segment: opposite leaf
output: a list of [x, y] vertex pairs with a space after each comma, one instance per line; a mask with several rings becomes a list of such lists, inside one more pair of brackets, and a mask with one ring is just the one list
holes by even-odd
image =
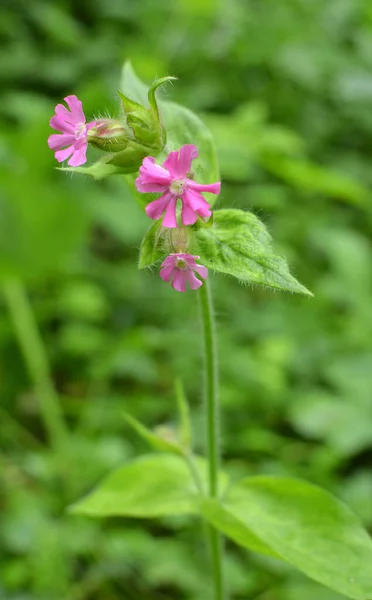
[[196, 235], [191, 250], [193, 254], [200, 255], [202, 264], [210, 269], [237, 277], [242, 281], [267, 286], [279, 290], [293, 292], [311, 296], [313, 295], [290, 274], [286, 260], [282, 257], [274, 253], [270, 236], [262, 222], [251, 213], [235, 209], [214, 211], [214, 222], [212, 227], [201, 227], [196, 230]]
[[[231, 490], [224, 505], [224, 509], [275, 553], [315, 580], [347, 596], [359, 600], [370, 600], [372, 596], [372, 541], [352, 512], [338, 500], [325, 491], [304, 481], [286, 478], [260, 476], [245, 479]], [[231, 537], [239, 543], [244, 531], [243, 527], [238, 535], [232, 531]], [[221, 529], [230, 535], [225, 525]]]
[[194, 514], [198, 511], [197, 500], [199, 494], [186, 462], [179, 456], [168, 454], [143, 456], [124, 466], [111, 474], [89, 495], [71, 507], [72, 512], [95, 517], [122, 516], [144, 518], [158, 517], [168, 515]]

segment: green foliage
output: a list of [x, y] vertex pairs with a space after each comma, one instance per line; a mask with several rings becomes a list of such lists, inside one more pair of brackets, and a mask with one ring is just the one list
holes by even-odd
[[[149, 88], [137, 77], [130, 63], [126, 61], [122, 74], [121, 88], [135, 103], [144, 102], [147, 97], [158, 115], [158, 112], [166, 134], [167, 143], [159, 160], [166, 157], [169, 151], [178, 149], [185, 144], [193, 144], [197, 146], [199, 153], [199, 158], [192, 163], [197, 175], [198, 182], [205, 183], [211, 183], [219, 180], [219, 172], [217, 156], [212, 136], [205, 124], [190, 110], [173, 102], [162, 99], [159, 103], [159, 110], [154, 103], [154, 91], [159, 86], [176, 78], [166, 77], [157, 81]], [[132, 190], [141, 207], [149, 195], [137, 193], [131, 184]], [[211, 205], [215, 202], [216, 196], [212, 194], [206, 194]], [[128, 182], [130, 185], [134, 178], [128, 178]]]
[[128, 414], [123, 414], [128, 424], [154, 449], [160, 451], [171, 452], [177, 454], [183, 454], [183, 450], [181, 444], [175, 439], [170, 439], [160, 435], [157, 433], [152, 431], [147, 428], [141, 423]]
[[149, 518], [167, 515], [175, 515], [192, 514], [197, 512], [197, 506], [198, 490], [193, 480], [186, 462], [180, 457], [164, 454], [143, 456], [126, 465], [108, 476], [98, 488], [71, 508], [74, 513], [98, 517], [113, 516], [119, 516]]
[[144, 237], [141, 244], [139, 261], [138, 265], [140, 269], [150, 266], [162, 258], [165, 258], [168, 253], [169, 248], [167, 246], [167, 233], [162, 228], [161, 220], [154, 223], [147, 232]]
[[[370, 568], [372, 557], [372, 541], [352, 512], [340, 502], [326, 492], [319, 488], [302, 481], [287, 478], [258, 476], [246, 479], [232, 488], [225, 501], [225, 506], [219, 508], [212, 500], [206, 501], [203, 507], [203, 513], [215, 526], [237, 542], [247, 547], [260, 551], [260, 542], [267, 544], [267, 548], [311, 577], [337, 591], [357, 600], [367, 600], [372, 594], [372, 580]], [[264, 546], [263, 551], [268, 552]]]
[[[310, 303], [288, 294], [271, 294], [258, 286], [241, 286], [235, 278], [211, 275], [218, 322], [222, 415], [222, 443], [226, 466], [234, 480], [259, 472], [306, 479], [329, 489], [352, 506], [370, 532], [372, 527], [371, 420], [370, 410], [372, 317], [371, 238], [371, 18], [369, 3], [350, 0], [268, 2], [202, 0], [81, 3], [39, 0], [27, 3], [5, 0], [0, 7], [0, 30], [2, 38], [0, 122], [1, 280], [11, 274], [25, 279], [63, 408], [73, 432], [68, 467], [65, 455], [57, 462], [46, 445], [36, 399], [4, 303], [0, 318], [1, 395], [0, 422], [0, 478], [2, 516], [0, 527], [0, 597], [9, 600], [106, 600], [133, 596], [136, 600], [209, 598], [208, 569], [200, 543], [200, 522], [184, 530], [177, 521], [92, 520], [66, 514], [65, 507], [92, 489], [105, 475], [145, 447], [121, 417], [124, 409], [152, 429], [175, 418], [174, 375], [182, 378], [192, 411], [195, 450], [202, 452], [203, 425], [200, 413], [200, 348], [195, 294], [176, 294], [161, 282], [155, 270], [137, 271], [136, 257], [149, 224], [118, 176], [95, 182], [89, 177], [61, 173], [46, 143], [54, 107], [67, 94], [75, 93], [82, 99], [87, 118], [121, 115], [116, 91], [123, 61], [129, 56], [140, 78], [148, 83], [165, 74], [177, 75], [178, 83], [160, 88], [156, 97], [188, 107], [206, 122], [216, 144], [223, 185], [218, 207], [251, 211], [263, 221], [294, 272], [316, 295]], [[344, 596], [314, 583], [286, 564], [231, 544], [226, 572], [232, 599], [289, 600], [341, 600]], [[98, 152], [90, 148], [89, 162], [98, 159]], [[141, 194], [141, 208], [150, 200]], [[196, 171], [197, 181], [206, 174]]]
[[213, 212], [213, 226], [201, 227], [197, 229], [192, 250], [194, 254], [200, 255], [202, 264], [215, 271], [235, 276], [242, 281], [267, 286], [274, 289], [312, 295], [306, 288], [297, 282], [295, 278], [291, 276], [285, 259], [273, 253], [271, 238], [266, 229], [257, 217], [251, 213], [235, 209], [226, 209]]

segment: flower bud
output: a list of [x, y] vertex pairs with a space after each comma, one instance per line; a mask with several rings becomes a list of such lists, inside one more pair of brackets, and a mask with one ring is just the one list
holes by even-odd
[[106, 118], [97, 120], [95, 125], [88, 133], [88, 141], [98, 148], [108, 152], [119, 152], [127, 147], [131, 134], [130, 130], [119, 120]]

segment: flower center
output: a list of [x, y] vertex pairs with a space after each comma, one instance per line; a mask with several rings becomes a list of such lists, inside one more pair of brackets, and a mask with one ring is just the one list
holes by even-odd
[[181, 196], [184, 192], [185, 184], [185, 180], [183, 179], [179, 179], [181, 180], [174, 180], [170, 186], [170, 189], [171, 193], [177, 196]]
[[182, 259], [178, 259], [177, 262], [176, 268], [182, 270], [186, 270], [188, 269], [188, 265], [186, 261]]

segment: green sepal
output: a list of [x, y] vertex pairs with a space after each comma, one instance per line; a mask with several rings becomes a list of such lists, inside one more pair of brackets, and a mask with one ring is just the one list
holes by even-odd
[[155, 113], [158, 121], [160, 120], [159, 111], [155, 93], [158, 88], [168, 82], [177, 80], [177, 77], [167, 76], [156, 80], [150, 87], [148, 91], [148, 98], [150, 105]]
[[154, 223], [147, 232], [144, 237], [141, 244], [138, 268], [142, 269], [152, 265], [161, 259], [164, 259], [169, 253], [168, 233], [166, 229], [162, 228], [162, 223], [160, 219]]

